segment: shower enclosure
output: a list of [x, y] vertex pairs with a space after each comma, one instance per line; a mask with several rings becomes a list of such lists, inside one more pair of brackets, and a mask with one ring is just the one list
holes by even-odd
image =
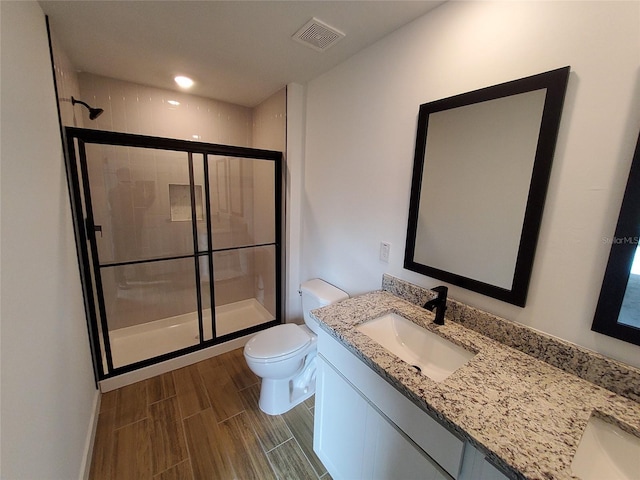
[[67, 165], [93, 357], [98, 378], [103, 379], [239, 337], [281, 323], [281, 152], [66, 127]]

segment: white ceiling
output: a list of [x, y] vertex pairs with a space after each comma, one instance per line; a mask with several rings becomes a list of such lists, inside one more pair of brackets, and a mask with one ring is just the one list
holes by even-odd
[[[41, 0], [40, 4], [48, 16], [52, 31], [77, 70], [167, 89], [177, 89], [172, 78], [178, 74], [190, 76], [196, 83], [189, 93], [254, 107], [289, 82], [303, 83], [327, 71], [359, 51], [439, 5], [443, 0], [384, 1], [380, 0], [356, 1], [239, 1], [57, 1]], [[345, 33], [346, 37], [324, 52], [319, 52], [293, 41], [292, 37], [312, 16]]]

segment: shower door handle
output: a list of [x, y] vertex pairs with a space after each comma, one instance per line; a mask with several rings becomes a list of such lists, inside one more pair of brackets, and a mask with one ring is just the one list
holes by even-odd
[[89, 236], [93, 236], [94, 239], [95, 237], [95, 232], [100, 232], [101, 239], [103, 235], [102, 232], [102, 226], [93, 224], [92, 220], [88, 218], [85, 220], [87, 232], [89, 233]]

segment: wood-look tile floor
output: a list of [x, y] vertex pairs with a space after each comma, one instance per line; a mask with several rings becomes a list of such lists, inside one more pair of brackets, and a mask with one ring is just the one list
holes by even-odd
[[90, 474], [91, 480], [114, 479], [122, 480], [235, 479], [253, 479], [330, 480], [330, 476], [312, 449], [314, 403], [312, 398], [279, 417], [266, 415], [258, 407], [260, 379], [247, 368], [241, 348], [174, 371], [103, 394], [101, 403]]

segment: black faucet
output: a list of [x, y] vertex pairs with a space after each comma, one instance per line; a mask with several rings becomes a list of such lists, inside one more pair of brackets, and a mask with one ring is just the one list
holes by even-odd
[[439, 286], [432, 289], [432, 291], [437, 292], [438, 294], [437, 298], [428, 301], [424, 304], [424, 308], [430, 311], [436, 310], [435, 316], [434, 323], [440, 325], [444, 325], [444, 315], [446, 308], [446, 304], [448, 288], [445, 286]]

